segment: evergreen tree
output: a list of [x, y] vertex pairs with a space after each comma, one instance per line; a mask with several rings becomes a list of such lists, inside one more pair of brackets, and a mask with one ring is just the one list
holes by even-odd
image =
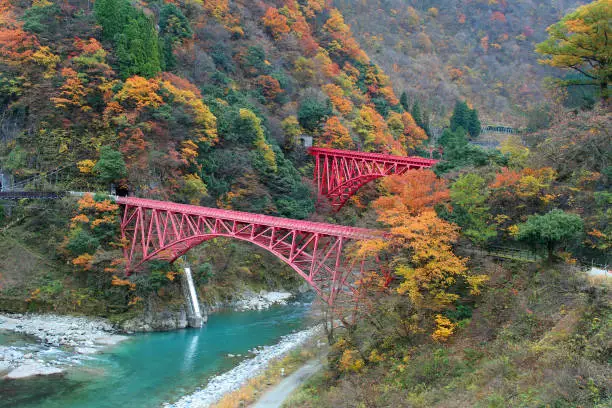
[[161, 70], [160, 49], [158, 37], [153, 21], [142, 12], [136, 9], [126, 0], [98, 0], [95, 4], [95, 15], [98, 22], [103, 28], [103, 38], [114, 41], [119, 70], [123, 77], [128, 77], [134, 75], [141, 75], [145, 77], [151, 77], [155, 75]]
[[27, 31], [39, 34], [45, 33], [48, 35], [57, 31], [60, 27], [59, 23], [60, 19], [59, 17], [61, 10], [56, 4], [50, 3], [46, 5], [41, 2], [39, 6], [34, 6], [26, 10], [22, 18], [24, 23], [23, 28]]
[[423, 128], [423, 118], [421, 112], [420, 106], [418, 100], [415, 100], [415, 101], [412, 107], [411, 114], [413, 118], [419, 127]]
[[472, 138], [477, 138], [480, 134], [481, 126], [476, 109], [470, 109], [465, 101], [457, 101], [450, 122], [451, 131], [456, 131], [460, 127], [467, 131]]
[[450, 129], [454, 132], [460, 127], [465, 130], [469, 129], [469, 120], [470, 110], [466, 102], [462, 101], [457, 101], [454, 109], [453, 114], [450, 120]]
[[557, 245], [563, 243], [568, 243], [579, 238], [583, 232], [584, 223], [580, 216], [575, 214], [567, 213], [559, 209], [555, 209], [543, 215], [532, 215], [528, 217], [527, 221], [518, 225], [518, 230], [516, 237], [520, 240], [526, 241], [534, 245], [541, 244], [545, 245], [548, 253], [548, 260], [552, 261], [554, 257], [554, 251]]
[[298, 120], [301, 126], [305, 129], [312, 132], [320, 128], [322, 122], [330, 116], [332, 112], [332, 108], [328, 98], [327, 102], [323, 102], [310, 98], [306, 98], [300, 105], [298, 111]]
[[410, 109], [409, 105], [408, 96], [406, 92], [404, 90], [401, 94], [400, 99], [400, 104], [403, 108], [405, 111], [409, 111]]
[[159, 23], [159, 28], [160, 44], [159, 46], [162, 69], [168, 72], [176, 67], [176, 59], [173, 52], [174, 45], [181, 43], [183, 39], [190, 38], [193, 33], [188, 20], [177, 6], [171, 3], [164, 5], [160, 12]]
[[468, 129], [467, 127], [468, 132], [472, 138], [476, 138], [480, 135], [481, 129], [481, 123], [479, 119], [478, 114], [476, 109], [472, 109], [469, 113]]
[[159, 47], [160, 53], [161, 67], [163, 71], [172, 71], [176, 66], [176, 58], [173, 52], [173, 46], [171, 38], [168, 36], [164, 36], [160, 41]]
[[94, 11], [96, 19], [102, 28], [102, 35], [105, 40], [114, 40], [116, 35], [121, 34], [135, 10], [130, 5], [126, 0], [97, 0], [94, 5]]
[[421, 128], [425, 130], [428, 135], [429, 135], [429, 128], [430, 124], [429, 117], [430, 119], [429, 111], [425, 110], [423, 110], [421, 114], [421, 120], [418, 124]]
[[461, 127], [454, 130], [445, 129], [443, 133], [439, 139], [439, 144], [444, 148], [445, 154], [452, 151], [458, 151], [462, 150], [466, 147], [468, 143], [465, 130]]
[[391, 107], [386, 99], [381, 97], [376, 97], [378, 98], [372, 98], [371, 101], [375, 108], [382, 116], [386, 118], [388, 115]]
[[148, 78], [156, 75], [161, 69], [159, 47], [157, 35], [152, 20], [146, 16], [142, 12], [138, 12], [128, 23], [125, 27], [123, 33], [116, 37], [116, 52], [119, 65], [120, 71], [125, 78], [134, 75], [140, 75]]
[[94, 171], [103, 182], [110, 183], [127, 176], [126, 164], [120, 152], [117, 151], [108, 146], [102, 146], [100, 153], [100, 158], [94, 167]]
[[179, 42], [183, 39], [191, 37], [193, 33], [188, 20], [177, 6], [171, 3], [168, 3], [161, 9], [159, 19], [159, 30], [161, 35], [165, 37], [167, 36], [171, 37], [171, 42]]

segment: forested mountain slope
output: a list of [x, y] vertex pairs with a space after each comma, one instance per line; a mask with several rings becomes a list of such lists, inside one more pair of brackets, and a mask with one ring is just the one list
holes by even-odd
[[[112, 184], [121, 192], [148, 198], [383, 229], [391, 233], [386, 238], [360, 242], [350, 254], [378, 261], [354, 283], [360, 296], [358, 324], [336, 328], [337, 316], [328, 312], [329, 368], [293, 405], [306, 407], [457, 406], [608, 406], [610, 395], [610, 319], [609, 284], [589, 281], [579, 266], [583, 261], [608, 263], [612, 243], [612, 152], [610, 142], [609, 0], [596, 0], [558, 24], [580, 45], [589, 41], [600, 63], [584, 67], [600, 82], [600, 95], [546, 86], [546, 75], [562, 77], [568, 73], [539, 65], [535, 46], [546, 39], [546, 28], [583, 1], [563, 0], [355, 1], [341, 0], [154, 0], [149, 2], [124, 0], [0, 0], [0, 170], [20, 188], [107, 192]], [[178, 284], [181, 262], [150, 261], [141, 273], [125, 275], [119, 208], [106, 194], [86, 194], [78, 200], [3, 202], [0, 211], [0, 309], [100, 314], [126, 320], [152, 310], [178, 311], [185, 304]], [[368, 185], [338, 213], [315, 209], [311, 162], [302, 143], [319, 146], [396, 154], [434, 155], [443, 160], [432, 169], [389, 177]], [[210, 305], [245, 288], [297, 288], [301, 278], [271, 255], [229, 240], [213, 239], [188, 252], [199, 294]], [[481, 123], [499, 123], [533, 130], [506, 138], [496, 150], [476, 145]], [[425, 129], [448, 126], [433, 143]], [[588, 65], [584, 60], [571, 55], [565, 62]], [[593, 97], [573, 106], [570, 98]], [[551, 38], [549, 51], [559, 45]]]
[[[403, 152], [414, 148], [426, 136], [402, 110], [387, 77], [360, 48], [341, 14], [323, 1], [262, 3], [216, 1], [175, 3], [167, 2], [131, 3], [126, 0], [103, 0], [95, 2], [3, 2], [0, 53], [2, 57], [2, 168], [22, 177], [74, 164], [63, 187], [78, 190], [96, 189], [109, 182], [123, 183], [135, 194], [304, 218], [313, 210], [310, 194], [297, 169], [303, 165], [304, 150], [298, 148], [301, 134], [312, 136], [319, 145]], [[118, 151], [126, 165], [105, 173], [99, 159], [119, 158]], [[396, 113], [388, 117], [391, 107]]]
[[462, 0], [458, 1], [428, 0], [403, 1], [394, 0], [358, 2], [347, 0], [337, 0], [333, 3], [340, 9], [370, 56], [389, 73], [398, 92], [405, 90], [412, 101], [418, 101], [429, 114], [432, 124], [439, 126], [445, 125], [455, 100], [464, 98], [480, 112], [484, 124], [503, 124], [522, 127], [528, 124], [525, 114], [544, 101], [545, 87], [541, 80], [548, 76], [561, 76], [565, 74], [537, 64], [540, 56], [533, 52], [535, 45], [546, 38], [546, 28], [570, 10], [587, 2], [576, 0], [552, 1]]
[[[49, 188], [78, 191], [108, 191], [111, 184], [133, 195], [304, 219], [314, 212], [314, 200], [309, 181], [312, 169], [301, 140], [314, 140], [315, 145], [403, 154], [414, 152], [427, 136], [400, 104], [389, 79], [361, 48], [339, 11], [324, 0], [251, 2], [241, 1], [131, 2], [127, 0], [67, 1], [0, 1], [0, 169], [21, 188]], [[131, 303], [159, 287], [160, 281], [172, 286], [173, 277], [167, 265], [152, 265], [155, 270], [135, 287], [122, 277], [122, 242], [118, 242], [117, 206], [100, 196], [83, 198], [76, 209], [74, 203], [17, 206], [4, 220], [6, 233], [18, 240], [5, 248], [8, 254], [17, 254], [19, 246], [42, 251], [56, 263], [32, 273], [38, 277], [4, 272], [4, 279], [22, 276], [22, 281], [3, 286], [14, 293], [32, 293], [51, 301], [60, 292], [76, 303], [71, 284], [97, 291], [83, 296], [91, 301], [108, 297]], [[249, 253], [245, 262], [250, 266], [231, 269], [247, 280], [255, 276], [271, 282], [278, 274], [268, 275], [257, 256]], [[210, 263], [227, 270], [231, 262], [200, 254], [202, 282], [209, 282]], [[62, 283], [64, 269], [77, 274]], [[37, 239], [38, 232], [49, 230], [44, 243]], [[17, 260], [11, 257], [6, 267]]]

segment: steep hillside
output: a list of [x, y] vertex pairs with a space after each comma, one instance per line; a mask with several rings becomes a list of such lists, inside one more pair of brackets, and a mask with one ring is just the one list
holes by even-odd
[[[303, 219], [314, 213], [314, 201], [310, 183], [312, 169], [302, 142], [313, 140], [315, 145], [400, 153], [414, 152], [427, 137], [401, 105], [386, 74], [363, 51], [339, 11], [323, 0], [258, 2], [220, 0], [200, 2], [132, 2], [125, 0], [23, 2], [4, 0], [0, 3], [0, 166], [6, 180], [13, 179], [15, 188], [48, 188], [77, 191], [108, 191], [111, 185], [120, 193]], [[36, 217], [40, 230], [54, 227], [55, 246], [51, 249], [34, 241], [19, 241], [29, 226], [37, 204], [25, 204], [3, 219], [5, 235], [13, 237], [30, 251], [47, 253], [50, 261], [68, 264], [57, 268], [79, 277], [62, 280], [62, 273], [52, 277], [52, 290], [34, 267], [12, 286], [8, 280], [12, 273], [5, 273], [4, 291], [14, 286], [24, 299], [34, 292], [41, 303], [62, 292], [72, 300], [71, 287], [96, 288], [82, 299], [104, 298], [108, 302], [129, 307], [166, 284], [170, 288], [175, 280], [168, 265], [151, 264], [151, 274], [123, 280], [117, 206], [100, 196], [85, 196], [77, 205], [66, 205], [53, 217], [56, 227], [45, 217]], [[202, 286], [228, 294], [237, 288], [227, 284], [235, 274], [240, 280], [278, 285], [294, 285], [294, 274], [274, 272], [283, 266], [265, 261], [265, 255], [250, 254], [244, 247], [223, 242], [222, 247], [236, 259], [205, 256], [203, 251], [190, 253], [193, 261], [204, 263], [198, 271]], [[5, 268], [19, 259], [12, 256]]]
[[[63, 187], [79, 190], [102, 188], [108, 181], [122, 184], [135, 194], [304, 218], [313, 210], [310, 194], [297, 169], [304, 165], [304, 152], [299, 147], [301, 134], [314, 137], [316, 144], [402, 152], [416, 147], [425, 136], [408, 115], [403, 114], [388, 78], [369, 59], [353, 37], [341, 14], [320, 0], [299, 6], [297, 2], [258, 3], [217, 1], [207, 2], [130, 4], [127, 0], [102, 0], [95, 4], [76, 2], [58, 4], [47, 1], [30, 4], [4, 2], [1, 50], [3, 95], [2, 167], [20, 177], [70, 166]], [[112, 160], [113, 152], [120, 152], [118, 167], [104, 168], [101, 145], [109, 149], [107, 158]], [[391, 108], [394, 112], [392, 126], [386, 122]]]
[[489, 1], [485, 0], [448, 2], [440, 0], [406, 1], [397, 0], [360, 2], [337, 0], [333, 3], [340, 9], [370, 56], [390, 74], [397, 92], [406, 91], [412, 104], [417, 100], [427, 112], [433, 125], [445, 126], [456, 99], [464, 99], [477, 108], [485, 124], [501, 124], [523, 127], [527, 125], [526, 113], [545, 101], [546, 90], [542, 80], [547, 76], [560, 76], [564, 74], [537, 64], [539, 56], [533, 52], [535, 45], [546, 38], [546, 28], [572, 9], [587, 1]]
[[446, 344], [421, 342], [416, 334], [407, 335], [410, 324], [398, 325], [395, 314], [401, 313], [400, 301], [387, 300], [382, 309], [350, 335], [340, 335], [330, 354], [330, 370], [317, 374], [283, 406], [292, 408], [405, 407], [437, 407], [441, 408], [462, 407], [494, 408], [517, 407], [609, 407], [612, 397], [610, 358], [611, 315], [609, 289], [591, 281], [567, 266], [535, 267], [521, 262], [501, 263], [477, 255], [469, 266], [488, 271], [491, 277], [487, 290], [477, 302], [465, 304], [447, 315], [458, 322], [456, 333]]

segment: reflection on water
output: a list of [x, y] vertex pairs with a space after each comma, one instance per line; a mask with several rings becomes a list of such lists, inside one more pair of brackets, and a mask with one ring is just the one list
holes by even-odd
[[307, 306], [299, 304], [273, 308], [269, 310], [238, 313], [226, 312], [210, 316], [208, 323], [202, 330], [192, 329], [162, 333], [137, 334], [108, 353], [97, 355], [80, 367], [69, 370], [64, 375], [24, 380], [0, 380], [0, 408], [16, 407], [25, 408], [102, 408], [128, 407], [133, 408], [158, 406], [165, 401], [174, 400], [194, 390], [215, 374], [226, 371], [239, 362], [235, 359], [228, 359], [227, 354], [247, 354], [249, 349], [275, 343], [281, 336], [302, 328]]
[[185, 372], [192, 371], [193, 367], [195, 363], [195, 358], [199, 342], [199, 339], [201, 335], [202, 331], [198, 329], [197, 334], [193, 335], [189, 341], [185, 350], [183, 370], [181, 370]]

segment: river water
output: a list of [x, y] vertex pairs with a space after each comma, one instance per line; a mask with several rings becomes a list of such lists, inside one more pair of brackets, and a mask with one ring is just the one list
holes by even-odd
[[232, 312], [222, 312], [211, 315], [205, 328], [158, 333], [139, 334], [102, 354], [97, 354], [80, 361], [78, 366], [68, 369], [63, 376], [42, 377], [23, 380], [0, 380], [0, 408], [118, 408], [160, 407], [162, 403], [175, 401], [183, 395], [191, 393], [216, 375], [228, 371], [250, 355], [249, 350], [260, 346], [276, 344], [282, 336], [304, 328], [309, 306], [300, 302], [283, 306], [276, 306], [264, 311]]

